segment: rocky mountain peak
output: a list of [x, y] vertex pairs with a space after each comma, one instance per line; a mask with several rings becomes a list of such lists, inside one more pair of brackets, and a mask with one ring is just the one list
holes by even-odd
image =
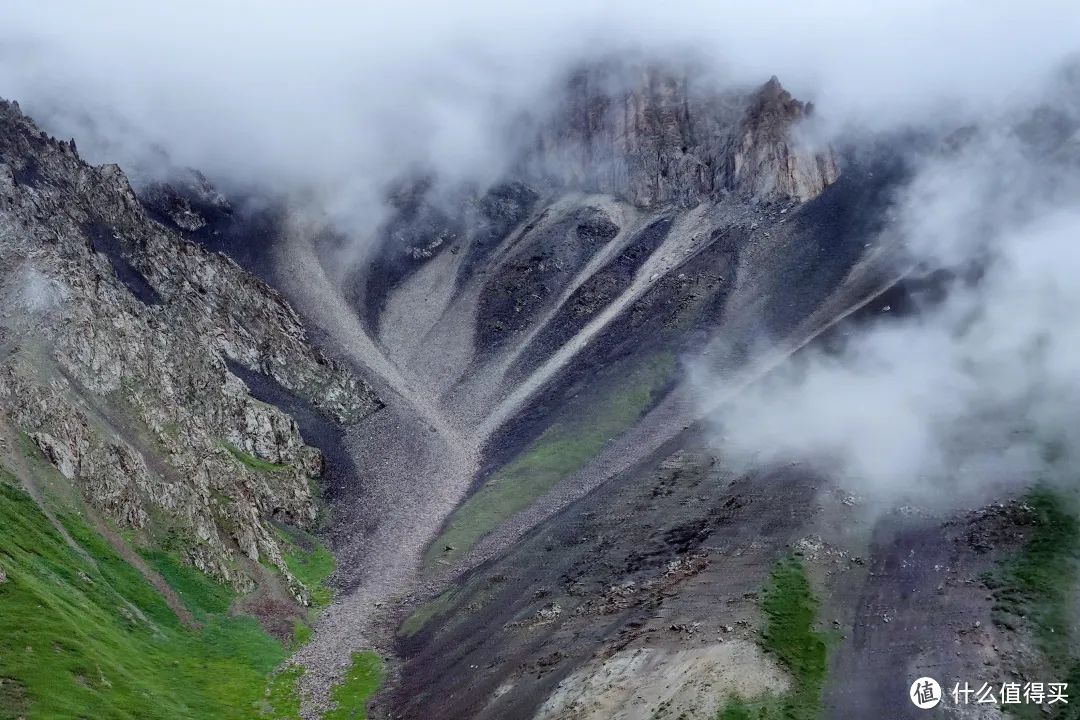
[[830, 147], [816, 148], [799, 136], [798, 124], [813, 113], [813, 105], [793, 98], [774, 76], [751, 96], [749, 104], [739, 126], [737, 141], [730, 148], [725, 185], [738, 191], [756, 196], [771, 195], [804, 201], [815, 197], [839, 177], [839, 171], [835, 154]]
[[526, 164], [532, 175], [577, 189], [614, 194], [642, 207], [674, 203], [687, 206], [730, 195], [763, 201], [805, 201], [816, 196], [839, 176], [836, 156], [830, 147], [814, 147], [801, 136], [798, 125], [811, 114], [812, 106], [791, 97], [775, 76], [755, 91], [733, 89], [717, 90], [695, 74], [656, 65], [633, 67], [611, 62], [584, 68], [570, 75], [551, 121], [541, 128], [535, 147]]

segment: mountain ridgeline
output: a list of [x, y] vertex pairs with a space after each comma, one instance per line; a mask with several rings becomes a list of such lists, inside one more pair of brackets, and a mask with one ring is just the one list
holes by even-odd
[[[835, 148], [814, 140], [812, 106], [792, 97], [775, 77], [755, 88], [720, 88], [668, 67], [607, 61], [571, 72], [545, 117], [533, 118], [505, 177], [486, 189], [413, 175], [388, 191], [386, 220], [359, 238], [289, 201], [225, 195], [194, 169], [133, 190], [120, 168], [85, 164], [73, 143], [46, 135], [12, 103], [0, 103], [0, 460], [5, 514], [21, 517], [47, 553], [0, 533], [0, 607], [45, 606], [33, 642], [0, 621], [0, 699], [20, 717], [77, 717], [71, 707], [103, 708], [101, 717], [164, 717], [146, 698], [160, 695], [171, 718], [391, 717], [424, 720], [556, 720], [864, 717], [885, 712], [904, 718], [907, 675], [930, 666], [947, 678], [1046, 670], [1052, 663], [1037, 653], [985, 651], [1030, 642], [1030, 627], [1003, 622], [980, 579], [997, 572], [1001, 588], [1024, 576], [1000, 571], [1005, 557], [1027, 558], [1015, 528], [1038, 523], [1048, 504], [1013, 504], [943, 521], [931, 516], [869, 524], [851, 494], [799, 461], [746, 471], [727, 464], [711, 424], [729, 400], [809, 346], [839, 342], [848, 328], [877, 321], [915, 292], [890, 238], [891, 202], [910, 174], [910, 141]], [[17, 643], [59, 653], [95, 653], [93, 661], [66, 660], [51, 676]], [[135, 671], [142, 656], [183, 668], [179, 676]], [[163, 637], [205, 663], [175, 659], [157, 643]], [[82, 622], [92, 628], [85, 648], [63, 645]], [[1067, 517], [1054, 517], [1053, 531], [1071, 537]], [[893, 618], [917, 629], [901, 638]]]

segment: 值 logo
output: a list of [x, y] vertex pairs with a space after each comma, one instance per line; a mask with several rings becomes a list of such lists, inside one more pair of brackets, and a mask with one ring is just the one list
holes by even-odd
[[938, 705], [942, 698], [942, 693], [941, 688], [938, 682], [932, 678], [928, 677], [921, 677], [913, 682], [909, 692], [909, 696], [913, 704], [920, 709], [929, 709]]

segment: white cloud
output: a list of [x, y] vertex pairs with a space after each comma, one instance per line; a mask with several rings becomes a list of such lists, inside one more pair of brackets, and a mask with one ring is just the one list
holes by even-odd
[[543, 108], [547, 83], [573, 59], [618, 48], [637, 47], [654, 52], [692, 51], [712, 59], [721, 75], [742, 82], [760, 82], [775, 73], [799, 96], [813, 98], [835, 123], [881, 126], [926, 119], [941, 111], [976, 114], [1035, 89], [1045, 78], [1046, 69], [1075, 49], [1080, 32], [1080, 6], [1070, 2], [1010, 2], [981, 0], [947, 3], [911, 0], [875, 3], [836, 0], [795, 3], [773, 0], [753, 4], [695, 1], [676, 3], [553, 0], [545, 3], [441, 2], [417, 0], [393, 4], [328, 0], [307, 3], [283, 1], [148, 3], [130, 0], [10, 0], [0, 10], [0, 95], [15, 99], [56, 133], [77, 136], [83, 152], [95, 161], [116, 160], [130, 168], [156, 164], [155, 143], [177, 163], [198, 167], [218, 180], [330, 191], [338, 202], [358, 202], [411, 164], [431, 164], [448, 176], [491, 178], [507, 159], [496, 130], [520, 110]]
[[927, 270], [948, 268], [961, 273], [982, 265], [978, 282], [953, 282], [946, 301], [899, 319], [883, 319], [855, 333], [839, 352], [813, 351], [725, 407], [722, 422], [725, 449], [733, 461], [747, 465], [811, 458], [850, 487], [877, 501], [964, 504], [1002, 487], [1014, 487], [1067, 472], [1067, 463], [1051, 462], [1051, 455], [1074, 462], [1080, 454], [1080, 362], [1080, 281], [1080, 213], [1072, 199], [1080, 189], [1080, 167], [1064, 158], [1047, 158], [1004, 131], [971, 142], [962, 152], [932, 157], [915, 177], [898, 206], [900, 234], [907, 247]]

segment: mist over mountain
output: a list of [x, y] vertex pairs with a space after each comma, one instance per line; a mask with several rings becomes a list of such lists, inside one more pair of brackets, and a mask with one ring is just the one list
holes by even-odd
[[919, 158], [911, 180], [898, 195], [886, 240], [903, 248], [897, 265], [925, 285], [910, 304], [870, 328], [846, 331], [839, 348], [810, 352], [771, 381], [739, 397], [731, 414], [738, 422], [724, 424], [733, 452], [754, 458], [748, 462], [810, 456], [846, 476], [852, 488], [866, 494], [962, 506], [992, 498], [1003, 487], [1038, 477], [1071, 483], [1072, 455], [1079, 447], [1063, 419], [1069, 415], [1079, 379], [1072, 374], [1076, 327], [1071, 319], [1072, 285], [1059, 274], [1072, 265], [1076, 186], [1076, 85], [1063, 73], [1060, 87], [1033, 108], [1020, 108], [946, 138], [948, 150], [938, 148]]
[[[922, 717], [915, 678], [935, 677], [945, 717], [1070, 716], [1068, 704], [1029, 698], [1033, 679], [1066, 686], [1076, 678], [1080, 547], [1077, 422], [1080, 193], [1080, 10], [1067, 2], [726, 4], [550, 3], [535, 7], [415, 2], [379, 9], [341, 2], [141, 5], [99, 0], [89, 3], [15, 4], [0, 11], [0, 546], [0, 717], [373, 718], [544, 720]], [[1025, 702], [970, 703], [946, 691], [961, 683], [1026, 686]]]
[[174, 167], [198, 167], [218, 184], [276, 192], [310, 191], [363, 227], [363, 214], [380, 205], [383, 187], [411, 167], [434, 168], [440, 176], [489, 182], [505, 169], [507, 132], [522, 112], [541, 117], [551, 112], [552, 89], [573, 64], [609, 53], [641, 53], [660, 60], [698, 60], [698, 82], [747, 87], [777, 75], [797, 98], [817, 102], [829, 135], [933, 125], [963, 124], [1039, 94], [1054, 67], [1074, 51], [1077, 11], [1065, 2], [1034, 2], [1021, 13], [1004, 3], [964, 3], [945, 11], [928, 2], [892, 3], [871, 10], [843, 2], [813, 2], [794, 12], [778, 1], [718, 10], [708, 3], [691, 2], [660, 9], [644, 3], [556, 2], [533, 8], [506, 7], [497, 3], [408, 3], [375, 11], [332, 0], [303, 7], [274, 0], [255, 13], [248, 4], [195, 2], [139, 9], [122, 0], [50, 6], [18, 2], [5, 11], [2, 82], [6, 95], [16, 98], [58, 137], [78, 137], [83, 154], [96, 162], [118, 162], [140, 175], [159, 176]]

